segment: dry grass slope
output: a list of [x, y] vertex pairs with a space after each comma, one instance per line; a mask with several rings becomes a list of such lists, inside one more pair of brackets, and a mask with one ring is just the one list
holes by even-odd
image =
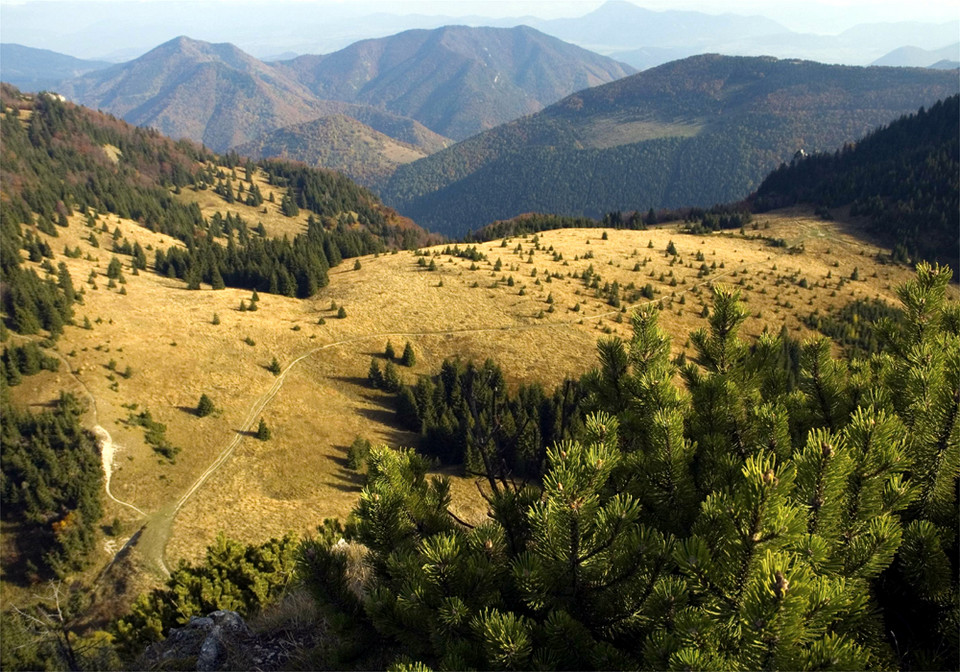
[[[19, 404], [49, 403], [62, 388], [87, 389], [96, 401], [97, 421], [108, 430], [117, 446], [112, 485], [113, 495], [148, 512], [171, 509], [241, 432], [246, 431], [229, 456], [183, 504], [171, 527], [166, 563], [198, 558], [219, 530], [251, 542], [289, 531], [308, 532], [325, 517], [348, 515], [361, 487], [357, 476], [345, 468], [347, 447], [357, 435], [394, 446], [410, 445], [416, 437], [396, 429], [388, 399], [365, 383], [370, 357], [381, 356], [388, 337], [399, 350], [408, 339], [418, 353], [417, 367], [400, 370], [406, 381], [435, 372], [445, 357], [492, 358], [504, 367], [511, 385], [536, 380], [550, 386], [594, 366], [596, 340], [607, 334], [628, 338], [630, 321], [577, 279], [591, 264], [603, 283], [618, 281], [625, 306], [632, 291], [650, 283], [663, 306], [662, 325], [674, 336], [674, 352], [683, 350], [689, 331], [705, 324], [700, 316], [713, 281], [739, 285], [751, 313], [744, 330], [749, 337], [785, 326], [799, 338], [809, 335], [798, 316], [865, 297], [894, 301], [894, 287], [911, 276], [910, 268], [877, 263], [874, 248], [840, 226], [794, 211], [759, 217], [757, 232], [688, 236], [669, 226], [646, 232], [604, 230], [560, 230], [529, 237], [478, 245], [488, 260], [475, 263], [427, 249], [438, 269], [429, 272], [410, 251], [362, 258], [359, 271], [349, 261], [331, 271], [330, 284], [309, 301], [262, 294], [256, 313], [237, 310], [251, 293], [236, 289], [187, 291], [183, 283], [146, 272], [133, 276], [123, 256], [125, 283], [108, 289], [105, 273], [111, 255], [111, 234], [97, 231], [99, 249], [86, 242], [90, 232], [79, 215], [50, 243], [57, 252], [80, 245], [85, 257], [65, 260], [78, 287], [85, 287], [84, 303], [76, 309], [78, 326], [88, 317], [93, 329], [69, 326], [57, 346], [72, 369], [28, 378], [13, 392]], [[167, 425], [169, 441], [182, 449], [172, 465], [144, 443], [142, 429], [126, 423], [133, 404]], [[147, 247], [169, 246], [170, 239], [109, 215], [98, 221]], [[475, 520], [486, 513], [469, 480], [454, 478], [457, 512]], [[107, 501], [106, 521], [118, 516], [132, 532], [140, 521], [132, 510]], [[749, 236], [759, 233], [805, 247], [798, 255]], [[271, 233], [290, 232], [303, 223], [280, 217], [263, 223]], [[221, 411], [200, 419], [192, 410], [205, 392]], [[224, 204], [212, 194], [184, 192], [184, 198], [199, 197], [206, 215]], [[271, 440], [261, 443], [249, 432], [262, 415], [273, 432]], [[267, 366], [274, 356], [286, 370], [281, 387]], [[121, 373], [129, 365], [133, 376], [125, 379], [110, 368], [111, 359]], [[338, 319], [330, 303], [345, 307], [347, 318]], [[252, 417], [251, 409], [266, 398], [263, 410]], [[664, 252], [672, 239], [679, 256]], [[713, 269], [699, 278], [701, 263]], [[861, 281], [848, 281], [856, 267]], [[259, 214], [244, 214], [254, 224]]]

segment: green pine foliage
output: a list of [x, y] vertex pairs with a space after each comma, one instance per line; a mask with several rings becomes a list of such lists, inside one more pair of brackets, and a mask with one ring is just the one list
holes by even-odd
[[276, 357], [273, 357], [270, 363], [266, 368], [269, 371], [275, 375], [279, 375], [281, 373], [282, 369], [280, 364]]
[[255, 433], [256, 438], [261, 441], [266, 441], [270, 439], [272, 434], [263, 417], [261, 417], [259, 421], [257, 429]]
[[362, 469], [366, 462], [371, 449], [371, 445], [370, 441], [359, 436], [358, 435], [347, 449], [347, 468], [355, 471]]
[[253, 615], [262, 607], [277, 599], [291, 582], [296, 558], [297, 543], [292, 534], [257, 545], [246, 545], [228, 538], [221, 531], [213, 545], [208, 548], [204, 562], [195, 566], [183, 562], [172, 573], [163, 587], [141, 595], [134, 603], [129, 613], [115, 621], [111, 626], [119, 651], [132, 661], [147, 644], [160, 640], [168, 634], [171, 628], [185, 625], [193, 616], [202, 616], [216, 610], [233, 610], [245, 617]]
[[481, 365], [471, 362], [464, 364], [457, 360], [445, 360], [438, 375], [434, 377], [420, 377], [415, 385], [396, 388], [395, 404], [399, 422], [407, 429], [420, 434], [419, 451], [446, 464], [461, 465], [468, 473], [502, 476], [512, 473], [529, 476], [538, 474], [546, 454], [546, 448], [555, 442], [570, 437], [580, 424], [581, 385], [569, 379], [549, 396], [539, 384], [523, 385], [512, 396], [507, 388], [502, 370], [490, 360]]
[[379, 389], [384, 387], [384, 380], [383, 373], [376, 358], [372, 358], [368, 372], [368, 379], [372, 387]]
[[880, 300], [858, 299], [835, 311], [826, 314], [815, 311], [807, 316], [804, 321], [807, 326], [817, 330], [845, 348], [848, 353], [854, 356], [868, 356], [880, 351], [881, 343], [876, 330], [876, 324], [883, 319], [899, 320], [902, 314], [899, 310]]
[[[692, 334], [693, 359], [678, 366], [669, 360], [670, 340], [657, 325], [657, 311], [649, 307], [634, 316], [631, 342], [608, 340], [599, 345], [600, 366], [583, 380], [587, 418], [574, 437], [552, 443], [535, 486], [489, 466], [501, 457], [487, 440], [472, 447], [487, 470], [478, 472], [490, 513], [485, 523], [469, 526], [450, 512], [450, 485], [443, 477], [427, 477], [427, 459], [409, 450], [371, 449], [366, 483], [350, 525], [312, 544], [307, 583], [327, 587], [321, 600], [344, 594], [345, 563], [335, 561], [335, 536], [364, 544], [369, 571], [361, 603], [341, 598], [340, 605], [380, 634], [399, 660], [443, 668], [705, 669], [954, 668], [958, 655], [957, 488], [960, 475], [960, 310], [943, 300], [950, 270], [920, 265], [916, 280], [900, 289], [904, 322], [881, 325], [883, 349], [869, 360], [834, 360], [824, 339], [803, 343], [795, 360], [782, 336], [763, 335], [751, 348], [737, 336], [746, 314], [737, 291], [716, 285], [708, 327]], [[485, 391], [467, 388], [456, 367], [448, 363], [438, 383], [422, 382], [399, 395], [408, 412], [419, 411], [420, 399], [458, 398], [502, 425], [506, 410], [493, 383]], [[469, 440], [479, 434], [467, 423], [448, 437]], [[796, 387], [789, 384], [793, 360], [800, 362]]]
[[211, 415], [217, 410], [212, 400], [204, 393], [201, 396], [197, 404], [196, 413], [198, 417], [205, 417]]
[[180, 452], [180, 448], [170, 443], [166, 436], [166, 425], [155, 420], [148, 408], [138, 413], [130, 413], [127, 419], [128, 424], [142, 427], [144, 431], [144, 441], [151, 446], [156, 453], [171, 463], [175, 462], [176, 455]]
[[404, 348], [400, 361], [403, 366], [412, 367], [416, 364], [416, 356], [411, 343], [407, 341]]
[[0, 379], [4, 379], [7, 385], [13, 386], [19, 384], [23, 376], [35, 375], [42, 370], [55, 371], [59, 369], [60, 361], [57, 357], [48, 355], [34, 342], [28, 342], [21, 345], [12, 345], [4, 347], [3, 352], [0, 356]]
[[5, 574], [15, 581], [34, 582], [43, 578], [62, 577], [85, 566], [88, 554], [93, 550], [97, 539], [96, 527], [102, 514], [101, 495], [103, 484], [98, 444], [93, 434], [81, 425], [84, 409], [73, 395], [63, 393], [54, 409], [35, 414], [13, 408], [4, 392], [0, 404], [0, 440], [3, 446], [0, 498], [3, 519], [11, 524], [11, 541], [17, 560], [5, 568]]

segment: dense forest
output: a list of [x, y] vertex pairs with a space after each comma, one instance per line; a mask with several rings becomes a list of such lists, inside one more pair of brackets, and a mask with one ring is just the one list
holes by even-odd
[[757, 187], [767, 173], [802, 148], [809, 152], [830, 151], [917, 107], [957, 93], [957, 80], [951, 75], [922, 69], [846, 67], [792, 60], [704, 55], [676, 61], [611, 83], [578, 92], [536, 114], [489, 130], [418, 161], [400, 167], [380, 190], [385, 202], [429, 229], [457, 237], [488, 223], [530, 211], [599, 218], [604, 212], [704, 206], [741, 199]]
[[4, 520], [14, 524], [10, 527], [17, 549], [17, 563], [4, 569], [8, 576], [32, 582], [51, 577], [62, 577], [84, 566], [97, 538], [96, 528], [102, 514], [101, 501], [102, 477], [98, 444], [93, 434], [81, 425], [83, 408], [77, 399], [68, 394], [62, 394], [55, 408], [37, 414], [18, 410], [11, 404], [4, 380], [0, 378], [0, 413], [3, 417], [0, 434], [3, 450], [0, 474], [0, 499]]
[[[439, 374], [432, 378], [422, 377], [413, 385], [401, 386], [395, 400], [398, 422], [406, 428], [421, 435], [419, 452], [444, 464], [462, 465], [467, 473], [502, 476], [512, 474], [522, 478], [531, 478], [539, 475], [548, 446], [575, 435], [580, 425], [583, 396], [579, 382], [567, 381], [549, 396], [539, 384], [523, 385], [513, 394], [509, 394], [502, 370], [491, 360], [480, 365], [448, 360], [442, 364]], [[490, 454], [486, 454], [480, 447], [490, 443]]]
[[801, 156], [770, 174], [751, 197], [754, 207], [761, 211], [801, 202], [828, 207], [851, 206], [851, 214], [869, 217], [874, 230], [896, 247], [895, 255], [902, 260], [924, 258], [956, 263], [960, 242], [960, 130], [956, 121], [960, 116], [960, 96], [954, 96], [878, 129], [855, 144], [848, 144], [836, 152]]
[[[695, 354], [690, 360], [670, 361], [670, 343], [652, 306], [635, 313], [631, 341], [600, 340], [598, 366], [579, 383], [579, 420], [545, 449], [542, 463], [503, 464], [504, 444], [491, 427], [520, 438], [531, 425], [506, 418], [555, 403], [541, 394], [531, 403], [504, 393], [500, 369], [447, 362], [437, 377], [400, 390], [398, 417], [413, 425], [423, 407], [446, 413], [465, 407], [459, 438], [469, 444], [444, 459], [472, 461], [489, 510], [486, 522], [469, 523], [452, 514], [450, 483], [426, 472], [437, 447], [425, 441], [425, 453], [379, 446], [368, 451], [365, 488], [347, 524], [329, 520], [296, 550], [298, 584], [309, 591], [328, 624], [327, 639], [302, 660], [365, 669], [395, 660], [396, 669], [825, 669], [953, 669], [958, 658], [957, 491], [960, 466], [960, 308], [945, 299], [950, 270], [921, 264], [914, 280], [899, 289], [900, 318], [878, 322], [879, 348], [870, 358], [834, 359], [829, 340], [820, 337], [796, 347], [796, 368], [784, 359], [793, 346], [767, 333], [750, 346], [737, 335], [747, 313], [736, 290], [716, 284], [708, 325], [690, 335]], [[217, 571], [186, 567], [162, 590], [147, 595], [115, 626], [118, 637], [132, 646], [159, 637], [197, 612], [224, 605], [195, 597], [193, 584], [215, 597], [221, 583]], [[267, 589], [260, 599], [247, 599], [240, 585], [224, 585], [225, 603], [248, 614], [271, 601]], [[258, 549], [237, 547], [232, 553], [249, 577]], [[276, 584], [276, 558], [264, 567], [264, 587]], [[227, 575], [220, 539], [209, 561]], [[530, 467], [535, 477], [519, 478]]]

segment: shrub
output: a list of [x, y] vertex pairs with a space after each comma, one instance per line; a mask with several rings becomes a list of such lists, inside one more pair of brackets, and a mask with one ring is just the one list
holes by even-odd
[[201, 396], [197, 404], [196, 413], [199, 417], [205, 417], [214, 413], [216, 409], [214, 404], [210, 398], [204, 393]]

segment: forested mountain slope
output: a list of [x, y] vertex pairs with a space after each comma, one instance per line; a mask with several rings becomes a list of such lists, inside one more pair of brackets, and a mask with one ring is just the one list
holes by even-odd
[[772, 170], [798, 150], [829, 151], [894, 118], [957, 92], [960, 85], [953, 73], [916, 69], [833, 66], [801, 61], [707, 55], [681, 60], [605, 85], [579, 92], [538, 113], [488, 131], [400, 169], [380, 191], [386, 202], [430, 229], [458, 235], [487, 223], [529, 211], [596, 216], [608, 211], [706, 205], [743, 198]]
[[459, 140], [526, 114], [533, 113], [575, 91], [615, 80], [635, 72], [631, 67], [554, 38], [526, 26], [507, 28], [447, 26], [431, 30], [412, 30], [384, 38], [361, 41], [335, 53], [321, 56], [307, 55], [276, 64], [277, 69], [302, 84], [320, 98], [366, 104], [417, 120], [440, 134]]
[[368, 185], [391, 174], [397, 166], [422, 158], [429, 153], [416, 146], [396, 140], [346, 115], [339, 114], [322, 117], [305, 123], [286, 127], [267, 133], [252, 141], [234, 147], [238, 154], [257, 160], [268, 157], [295, 158], [310, 165], [339, 171], [364, 185]]
[[188, 138], [221, 152], [278, 128], [312, 120], [320, 116], [340, 113], [349, 114], [392, 137], [426, 147], [431, 151], [443, 146], [446, 141], [412, 120], [399, 118], [384, 111], [320, 99], [273, 67], [254, 58], [231, 44], [213, 44], [180, 37], [159, 46], [137, 59], [60, 83], [59, 91], [79, 103], [109, 112], [132, 124], [152, 127], [173, 138]]
[[803, 157], [781, 167], [766, 178], [751, 198], [756, 208], [764, 210], [801, 202], [828, 207], [851, 205], [851, 213], [870, 217], [875, 230], [897, 246], [899, 258], [922, 257], [956, 265], [960, 249], [960, 97], [953, 96], [917, 113], [902, 118], [835, 152]]

